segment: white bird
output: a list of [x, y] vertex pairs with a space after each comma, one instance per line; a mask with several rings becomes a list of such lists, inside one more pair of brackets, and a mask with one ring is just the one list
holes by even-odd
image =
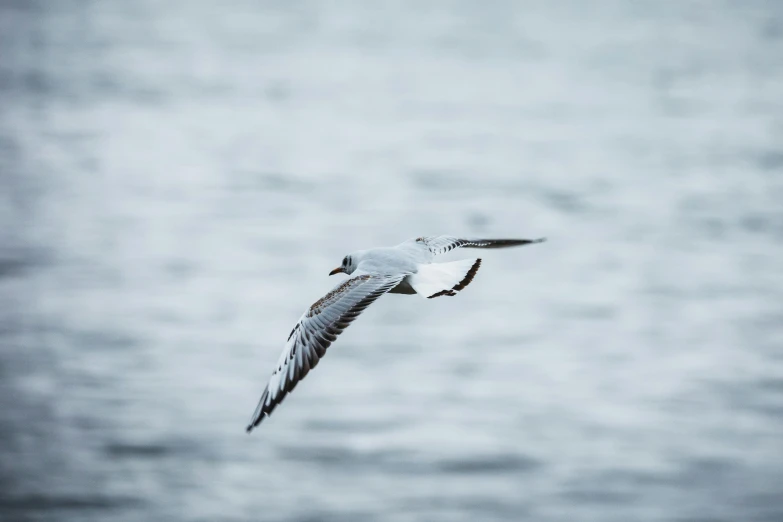
[[248, 433], [270, 414], [320, 360], [337, 337], [365, 308], [385, 293], [418, 294], [423, 297], [454, 296], [472, 281], [480, 266], [481, 258], [442, 263], [433, 263], [433, 258], [457, 248], [503, 248], [543, 242], [544, 238], [532, 240], [522, 239], [462, 239], [450, 236], [434, 236], [411, 239], [396, 246], [357, 251], [345, 256], [340, 267], [333, 269], [329, 275], [340, 273], [351, 275], [310, 307], [302, 316], [289, 334], [285, 347], [269, 380], [247, 428]]

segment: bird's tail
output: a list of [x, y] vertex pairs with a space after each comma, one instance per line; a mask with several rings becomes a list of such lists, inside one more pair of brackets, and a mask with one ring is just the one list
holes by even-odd
[[481, 259], [470, 259], [445, 263], [436, 263], [420, 265], [417, 273], [408, 276], [408, 281], [412, 288], [422, 297], [431, 298], [444, 295], [453, 296], [466, 287], [470, 283], [480, 267]]

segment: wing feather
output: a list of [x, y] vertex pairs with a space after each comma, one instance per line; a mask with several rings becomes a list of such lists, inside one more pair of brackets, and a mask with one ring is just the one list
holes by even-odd
[[354, 276], [342, 282], [314, 304], [305, 312], [291, 331], [283, 351], [247, 427], [248, 432], [261, 423], [317, 364], [325, 354], [327, 349], [353, 320], [373, 302], [400, 283], [406, 274], [390, 276], [375, 276], [367, 274], [354, 274]]
[[423, 243], [433, 255], [437, 255], [444, 254], [456, 248], [477, 248], [488, 249], [505, 248], [545, 242], [545, 238], [531, 239], [465, 239], [452, 236], [430, 236], [428, 237], [420, 237], [415, 240], [416, 243]]

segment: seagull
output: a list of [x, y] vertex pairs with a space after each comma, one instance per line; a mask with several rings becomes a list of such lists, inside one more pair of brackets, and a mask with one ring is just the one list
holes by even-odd
[[344, 257], [340, 266], [331, 271], [329, 276], [342, 273], [350, 276], [307, 309], [290, 332], [284, 349], [261, 396], [260, 400], [246, 429], [249, 433], [264, 420], [317, 364], [340, 333], [373, 302], [386, 293], [416, 294], [429, 299], [441, 296], [454, 296], [471, 283], [481, 264], [481, 258], [449, 262], [433, 263], [435, 257], [458, 248], [472, 248], [491, 249], [512, 247], [544, 242], [545, 238], [533, 239], [461, 239], [450, 235], [412, 238], [396, 246], [356, 251]]

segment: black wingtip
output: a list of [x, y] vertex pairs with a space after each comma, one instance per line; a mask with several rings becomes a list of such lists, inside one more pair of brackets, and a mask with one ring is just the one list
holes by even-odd
[[535, 239], [484, 239], [474, 240], [475, 244], [467, 243], [469, 244], [463, 245], [468, 248], [483, 248], [492, 249], [514, 247], [540, 243], [546, 241], [545, 237]]
[[246, 433], [250, 433], [257, 427], [258, 427], [267, 415], [266, 414], [262, 414], [256, 419], [255, 417], [251, 422], [251, 423], [247, 425], [246, 429]]
[[266, 415], [262, 413], [257, 418], [254, 416], [250, 423], [247, 425], [246, 429], [246, 433], [250, 434], [263, 420], [266, 416]]

